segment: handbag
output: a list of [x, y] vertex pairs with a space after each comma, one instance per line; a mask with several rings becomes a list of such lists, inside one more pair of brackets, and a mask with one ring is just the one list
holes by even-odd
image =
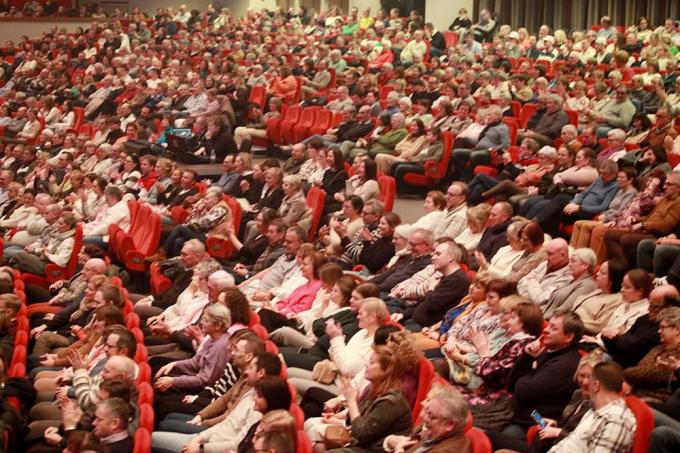
[[334, 363], [330, 360], [326, 359], [316, 363], [313, 368], [312, 377], [316, 382], [323, 384], [329, 384], [333, 383], [337, 375], [338, 370]]
[[344, 426], [336, 425], [328, 425], [324, 433], [323, 442], [326, 449], [331, 449], [340, 448], [345, 446], [349, 444], [351, 440], [351, 434], [348, 428]]

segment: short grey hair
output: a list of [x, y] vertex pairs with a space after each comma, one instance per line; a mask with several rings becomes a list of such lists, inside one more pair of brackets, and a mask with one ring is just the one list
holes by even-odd
[[224, 330], [226, 331], [231, 325], [231, 313], [229, 309], [225, 305], [218, 303], [208, 305], [204, 312], [204, 317], [206, 316], [211, 318], [215, 321], [222, 324]]
[[581, 248], [578, 248], [572, 251], [571, 255], [588, 266], [588, 271], [592, 274], [597, 263], [597, 257], [595, 253], [592, 249], [585, 247]]
[[374, 199], [370, 199], [365, 203], [364, 208], [366, 207], [370, 207], [373, 214], [377, 215], [381, 217], [382, 217], [383, 214], [385, 209], [384, 204], [378, 200]]
[[218, 289], [221, 291], [227, 288], [235, 286], [235, 280], [233, 276], [227, 272], [220, 268], [220, 269], [210, 274], [209, 278], [207, 279], [217, 285]]
[[407, 239], [413, 234], [416, 229], [415, 227], [409, 224], [401, 224], [396, 226], [394, 232], [394, 236], [398, 236]]
[[609, 131], [607, 135], [619, 140], [625, 140], [626, 136], [625, 130], [618, 128]]
[[432, 246], [434, 242], [435, 236], [434, 238], [434, 234], [431, 230], [424, 228], [418, 228], [411, 234], [417, 234], [430, 246]]
[[302, 180], [300, 176], [296, 174], [288, 174], [290, 175], [286, 175], [283, 179], [283, 183], [284, 183], [295, 186], [299, 189], [302, 187]]
[[185, 246], [189, 245], [192, 250], [196, 253], [203, 255], [205, 252], [205, 247], [204, 243], [197, 239], [191, 239], [185, 242]]
[[223, 269], [220, 263], [214, 259], [210, 258], [198, 264], [195, 271], [197, 277], [204, 279], [206, 279], [212, 274]]
[[562, 132], [564, 132], [569, 133], [574, 135], [574, 136], [578, 135], [578, 131], [576, 127], [572, 124], [568, 124], [564, 126], [563, 125]]
[[460, 392], [454, 386], [434, 385], [427, 395], [428, 401], [437, 401], [441, 407], [441, 413], [437, 415], [443, 419], [455, 422], [455, 427], [454, 432], [459, 434], [463, 432], [465, 428], [469, 414], [469, 406], [467, 402]]

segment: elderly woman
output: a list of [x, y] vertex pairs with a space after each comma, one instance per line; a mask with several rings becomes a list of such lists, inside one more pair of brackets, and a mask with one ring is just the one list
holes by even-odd
[[668, 384], [676, 372], [674, 368], [668, 361], [669, 358], [676, 358], [680, 356], [680, 307], [671, 307], [663, 310], [658, 316], [659, 324], [659, 333], [661, 344], [651, 349], [636, 366], [624, 370], [624, 377], [626, 381], [633, 389], [633, 394], [652, 400], [664, 402], [671, 394]]
[[473, 253], [480, 241], [491, 210], [491, 206], [485, 203], [483, 203], [476, 206], [469, 208], [466, 213], [468, 227], [457, 237], [452, 239], [465, 248], [469, 253]]
[[622, 302], [620, 292], [623, 278], [626, 270], [622, 263], [614, 260], [609, 260], [601, 264], [595, 276], [595, 282], [598, 288], [587, 294], [581, 295], [574, 300], [570, 307], [564, 307], [573, 311], [579, 315], [584, 324], [586, 333], [590, 335], [597, 335], [608, 324], [609, 320], [613, 313]]
[[174, 257], [179, 255], [185, 242], [190, 239], [198, 239], [204, 242], [207, 234], [217, 226], [231, 218], [231, 213], [229, 208], [224, 201], [222, 193], [218, 188], [211, 188], [201, 200], [195, 204], [193, 210], [184, 224], [175, 226], [168, 237], [159, 253], [163, 256], [168, 257]]
[[443, 209], [446, 209], [446, 196], [442, 191], [435, 190], [427, 193], [425, 198], [424, 207], [426, 214], [418, 219], [413, 225], [414, 228], [423, 228], [432, 231], [434, 230], [436, 225], [441, 221], [444, 215]]
[[632, 168], [627, 167], [620, 170], [616, 179], [619, 189], [609, 205], [608, 209], [598, 215], [592, 220], [579, 220], [575, 223], [570, 242], [571, 246], [576, 248], [585, 247], [589, 247], [595, 250], [599, 249], [601, 245], [592, 243], [591, 238], [592, 231], [599, 226], [606, 224], [612, 221], [633, 202], [637, 192], [633, 184], [635, 179], [636, 173]]
[[221, 304], [212, 304], [206, 308], [200, 322], [201, 333], [206, 336], [207, 340], [199, 350], [194, 357], [187, 359], [169, 363], [160, 368], [156, 374], [154, 386], [158, 391], [163, 392], [173, 389], [187, 393], [196, 393], [211, 384], [221, 376], [229, 359], [229, 336], [227, 332], [231, 324], [230, 310]]
[[393, 153], [381, 153], [376, 155], [376, 163], [379, 171], [385, 173], [389, 173], [391, 166], [395, 163], [401, 161], [408, 161], [419, 154], [426, 145], [426, 127], [421, 119], [414, 119], [407, 127], [409, 132], [407, 136], [396, 145]]
[[403, 188], [404, 184], [403, 177], [408, 173], [426, 174], [425, 165], [429, 162], [438, 162], [443, 154], [444, 146], [441, 136], [441, 130], [438, 126], [433, 126], [425, 133], [425, 144], [417, 154], [409, 157], [402, 156], [394, 161], [387, 172], [395, 177], [398, 188]]
[[501, 431], [512, 419], [512, 411], [510, 407], [509, 377], [516, 360], [523, 353], [525, 346], [540, 336], [543, 330], [543, 316], [540, 308], [529, 302], [510, 303], [507, 298], [502, 301], [501, 334], [493, 333], [491, 337], [487, 334], [479, 332], [474, 334], [471, 339], [474, 351], [466, 354], [454, 353], [451, 357], [461, 365], [471, 368], [471, 380], [463, 390], [467, 398], [477, 426], [483, 429]]
[[305, 231], [309, 228], [311, 221], [311, 211], [307, 205], [305, 197], [302, 188], [302, 181], [300, 177], [296, 175], [288, 175], [283, 177], [283, 182], [282, 186], [284, 194], [284, 198], [278, 211], [279, 214], [288, 225], [300, 225]]
[[553, 170], [557, 157], [557, 150], [550, 146], [543, 146], [536, 155], [538, 162], [520, 169], [515, 166], [509, 153], [503, 153], [503, 165], [499, 166], [499, 172], [497, 177], [493, 177], [485, 173], [480, 173], [475, 176], [470, 183], [470, 202], [474, 204], [492, 198], [501, 201], [506, 200], [512, 196], [527, 194], [530, 187], [537, 185], [545, 174]]

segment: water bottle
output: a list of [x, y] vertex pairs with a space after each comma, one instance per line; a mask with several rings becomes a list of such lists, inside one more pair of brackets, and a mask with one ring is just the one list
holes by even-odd
[[212, 149], [210, 153], [210, 163], [213, 164], [216, 162], [216, 153], [214, 149]]

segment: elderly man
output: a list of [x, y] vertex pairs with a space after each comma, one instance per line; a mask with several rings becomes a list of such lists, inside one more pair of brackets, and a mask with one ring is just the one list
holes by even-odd
[[349, 96], [349, 92], [346, 86], [339, 86], [336, 91], [337, 95], [337, 98], [326, 105], [326, 108], [334, 113], [343, 112], [349, 107], [353, 107], [354, 105], [352, 100]]
[[458, 390], [451, 386], [434, 386], [428, 393], [427, 397], [423, 404], [421, 415], [423, 423], [415, 429], [411, 436], [390, 435], [386, 437], [383, 443], [383, 448], [388, 452], [401, 453], [432, 452], [430, 453], [448, 452], [466, 453], [470, 451], [470, 446], [464, 431], [469, 412], [468, 404]]
[[25, 250], [15, 254], [11, 260], [13, 266], [24, 272], [44, 276], [46, 265], [52, 263], [62, 267], [66, 266], [73, 254], [76, 219], [72, 213], [67, 213], [57, 220], [53, 228], [51, 226], [45, 229], [50, 232], [45, 235], [41, 235], [41, 239], [30, 245], [25, 247]]
[[424, 39], [424, 34], [423, 30], [416, 30], [413, 34], [413, 39], [407, 43], [400, 54], [400, 59], [403, 66], [406, 67], [410, 66], [415, 60], [416, 55], [424, 57], [427, 51], [427, 45]]
[[510, 145], [510, 135], [508, 127], [502, 122], [502, 112], [499, 106], [492, 106], [487, 111], [486, 125], [482, 131], [476, 144], [469, 149], [465, 148], [458, 148], [454, 150], [452, 155], [453, 165], [453, 173], [454, 179], [462, 180], [468, 182], [472, 179], [474, 168], [480, 165], [484, 165], [488, 163], [490, 158], [490, 150], [506, 150]]
[[462, 256], [462, 250], [456, 243], [446, 241], [438, 244], [432, 255], [432, 263], [435, 269], [443, 276], [434, 289], [426, 293], [423, 299], [415, 304], [408, 306], [403, 312], [403, 316], [396, 315], [396, 320], [405, 319], [404, 326], [411, 331], [420, 332], [423, 327], [429, 327], [440, 321], [448, 309], [458, 304], [468, 291], [469, 283], [464, 271], [459, 267]]
[[434, 237], [438, 238], [443, 236], [455, 238], [467, 228], [467, 213], [468, 185], [463, 182], [457, 181], [450, 185], [446, 193], [446, 208], [441, 220], [434, 226]]
[[624, 146], [626, 138], [626, 133], [623, 129], [618, 128], [609, 130], [606, 134], [607, 138], [607, 147], [600, 151], [597, 156], [597, 160], [600, 162], [607, 160], [617, 161], [623, 157], [628, 153]]
[[310, 79], [303, 76], [302, 81], [302, 86], [300, 91], [301, 97], [303, 101], [320, 95], [322, 90], [325, 90], [331, 82], [331, 75], [327, 68], [327, 61], [321, 58], [317, 63], [314, 77]]
[[368, 153], [372, 158], [381, 153], [387, 153], [392, 154], [397, 144], [403, 140], [407, 136], [408, 132], [405, 126], [405, 116], [401, 113], [395, 113], [391, 118], [391, 130], [385, 134], [380, 136], [371, 142], [365, 138], [360, 138], [356, 143], [356, 147], [349, 152], [350, 159], [354, 159], [357, 155], [364, 154], [368, 148]]
[[479, 254], [483, 255], [486, 261], [490, 261], [500, 248], [508, 244], [506, 231], [511, 222], [513, 211], [512, 205], [507, 202], [497, 202], [492, 208], [483, 233], [475, 252], [475, 258]]
[[608, 130], [615, 128], [627, 128], [630, 124], [636, 111], [635, 106], [629, 98], [629, 90], [625, 85], [621, 85], [616, 88], [616, 96], [606, 102], [597, 113], [589, 109], [584, 112], [589, 118], [599, 124], [597, 131], [597, 137], [602, 138], [606, 137]]
[[269, 267], [285, 252], [284, 241], [288, 226], [283, 219], [275, 219], [269, 224], [267, 232], [268, 244], [263, 253], [258, 258], [254, 265], [247, 265], [240, 263], [236, 263], [233, 267], [233, 273], [238, 284], [242, 283], [263, 270]]
[[517, 287], [518, 293], [523, 296], [528, 298], [531, 302], [542, 307], [546, 305], [551, 295], [556, 289], [561, 288], [570, 283], [572, 279], [569, 267], [569, 252], [568, 243], [561, 238], [551, 240], [545, 247], [546, 255], [546, 260], [519, 280]]
[[274, 297], [285, 298], [289, 293], [289, 284], [283, 285], [293, 280], [303, 279], [299, 267], [296, 262], [296, 256], [301, 244], [305, 242], [307, 238], [306, 232], [302, 228], [297, 227], [290, 227], [286, 232], [284, 239], [284, 243], [285, 253], [280, 256], [272, 265], [262, 270], [240, 285], [240, 288], [249, 299], [253, 302], [262, 302], [271, 301]]
[[545, 96], [546, 111], [531, 130], [519, 131], [517, 139], [520, 143], [524, 138], [528, 137], [532, 138], [543, 146], [552, 145], [555, 139], [558, 138], [563, 127], [569, 123], [569, 119], [565, 111], [562, 107], [563, 100], [559, 95], [553, 94], [549, 94]]
[[49, 238], [56, 235], [56, 223], [62, 213], [62, 208], [47, 194], [37, 194], [35, 201], [35, 207], [39, 210], [35, 214], [20, 222], [16, 232], [5, 246], [4, 252], [4, 257], [8, 259], [38, 241], [48, 242]]
[[165, 276], [172, 279], [172, 285], [165, 291], [155, 296], [150, 296], [144, 297], [137, 295], [131, 295], [131, 299], [135, 302], [135, 311], [141, 317], [145, 319], [150, 316], [158, 313], [151, 313], [145, 308], [149, 305], [163, 309], [167, 308], [175, 303], [178, 297], [190, 284], [193, 277], [193, 268], [205, 259], [205, 245], [200, 241], [196, 239], [192, 239], [184, 243], [179, 258], [173, 258], [160, 263], [160, 267]]
[[409, 246], [411, 251], [410, 256], [397, 262], [394, 266], [370, 279], [369, 282], [377, 285], [380, 289], [384, 296], [391, 291], [393, 287], [407, 279], [423, 269], [431, 263], [431, 256], [433, 249], [434, 236], [431, 231], [423, 228], [418, 228], [412, 233], [408, 239]]
[[544, 310], [544, 318], [549, 319], [555, 311], [572, 307], [575, 300], [580, 296], [588, 294], [598, 288], [593, 277], [594, 268], [597, 263], [597, 257], [592, 249], [586, 248], [578, 248], [573, 251], [569, 259], [569, 265], [572, 281], [567, 285], [553, 291]]

